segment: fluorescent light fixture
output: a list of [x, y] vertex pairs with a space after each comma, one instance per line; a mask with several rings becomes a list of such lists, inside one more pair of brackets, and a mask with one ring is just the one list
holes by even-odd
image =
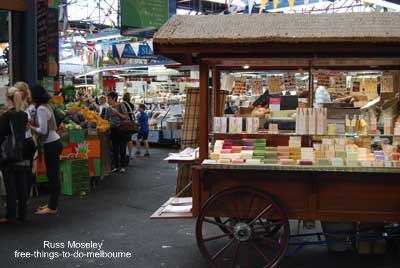
[[243, 66], [243, 69], [247, 70], [248, 69], [251, 67], [247, 64]]

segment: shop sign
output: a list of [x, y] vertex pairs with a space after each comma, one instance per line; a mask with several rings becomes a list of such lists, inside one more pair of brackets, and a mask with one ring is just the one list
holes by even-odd
[[59, 0], [48, 0], [48, 7], [51, 8], [58, 8], [59, 4]]
[[169, 18], [172, 15], [176, 13], [176, 1], [172, 0], [145, 0], [147, 1], [139, 0], [121, 0], [121, 8], [122, 18], [121, 20], [122, 28], [126, 27], [139, 28], [148, 28], [157, 29], [163, 25]]

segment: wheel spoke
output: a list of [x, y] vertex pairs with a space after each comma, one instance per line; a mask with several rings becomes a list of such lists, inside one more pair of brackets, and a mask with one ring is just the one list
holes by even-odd
[[[231, 211], [227, 209], [221, 204], [220, 204], [219, 200], [215, 200], [214, 205], [215, 206], [217, 207], [222, 211], [218, 214], [223, 215], [223, 212], [227, 212]], [[229, 218], [229, 215], [226, 216]]]
[[231, 233], [227, 233], [229, 234], [225, 234], [216, 236], [210, 237], [203, 239], [204, 242], [207, 242], [223, 238], [231, 235]]
[[230, 226], [222, 224], [212, 220], [204, 218], [204, 222], [205, 222], [219, 226], [223, 228], [227, 228], [231, 233], [232, 229]]
[[269, 260], [265, 255], [253, 241], [250, 241], [250, 243], [254, 248], [264, 259], [267, 263], [267, 265], [270, 261]]
[[253, 193], [252, 198], [251, 196], [249, 207], [247, 213], [247, 219], [250, 218], [252, 208], [254, 200], [255, 200], [256, 195], [257, 194]]
[[240, 245], [241, 243], [239, 240], [235, 246], [233, 253], [233, 257], [231, 265], [231, 268], [234, 268], [235, 266], [238, 254]]
[[221, 223], [224, 224], [224, 225], [230, 221], [230, 218], [229, 218], [225, 221]]
[[240, 204], [239, 202], [241, 199], [239, 195], [239, 193], [236, 194], [238, 195], [235, 199], [233, 203], [234, 203], [234, 207], [236, 211], [237, 214], [234, 216], [237, 216], [239, 222], [241, 222], [242, 218], [240, 214]]
[[249, 225], [253, 225], [260, 217], [266, 213], [272, 208], [272, 204], [269, 205], [262, 210], [257, 216], [257, 217], [250, 222]]
[[212, 256], [211, 260], [213, 260], [213, 261], [225, 251], [235, 240], [236, 239], [231, 239], [231, 241], [229, 242], [215, 254]]

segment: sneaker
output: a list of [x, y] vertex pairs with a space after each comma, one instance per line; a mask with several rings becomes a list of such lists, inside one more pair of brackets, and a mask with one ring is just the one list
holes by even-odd
[[148, 153], [147, 151], [144, 155], [144, 157], [150, 157], [149, 151]]
[[141, 153], [142, 152], [138, 151], [134, 154], [137, 156], [141, 155]]
[[122, 167], [119, 171], [119, 172], [124, 174], [125, 172], [126, 174], [126, 170], [123, 168]]

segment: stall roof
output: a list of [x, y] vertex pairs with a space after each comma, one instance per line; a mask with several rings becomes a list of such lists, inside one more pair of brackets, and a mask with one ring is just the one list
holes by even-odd
[[[244, 63], [250, 64], [246, 58], [251, 58], [263, 61], [258, 65], [264, 65], [265, 59], [278, 58], [304, 58], [305, 64], [290, 64], [304, 67], [309, 65], [308, 60], [320, 58], [390, 58], [400, 58], [400, 13], [357, 13], [323, 14], [269, 14], [257, 14], [178, 16], [171, 18], [154, 36], [153, 44], [155, 53], [175, 60], [185, 65], [198, 64], [202, 61], [219, 66], [223, 65], [238, 66]], [[394, 65], [398, 66], [398, 62], [384, 65]], [[234, 59], [229, 63], [226, 59]], [[357, 65], [366, 65], [363, 63], [357, 63]], [[241, 61], [235, 60], [241, 57]]]
[[222, 15], [176, 16], [167, 22], [154, 36], [154, 42], [162, 44], [207, 43], [252, 43], [275, 42], [348, 42], [367, 41], [376, 42], [385, 41], [394, 42], [400, 42], [400, 13], [343, 13], [339, 14], [254, 14]]

